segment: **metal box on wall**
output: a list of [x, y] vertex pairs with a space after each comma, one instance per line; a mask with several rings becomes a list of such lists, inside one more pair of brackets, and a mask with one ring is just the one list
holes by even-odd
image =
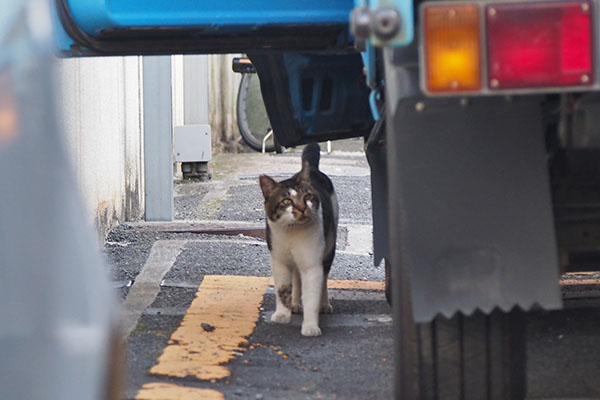
[[174, 129], [174, 153], [176, 162], [206, 162], [210, 161], [212, 157], [211, 140], [211, 126], [208, 124], [195, 124], [191, 125], [176, 126]]

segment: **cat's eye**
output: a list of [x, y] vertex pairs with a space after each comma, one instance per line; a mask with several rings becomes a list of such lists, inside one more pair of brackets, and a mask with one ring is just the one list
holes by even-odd
[[292, 203], [291, 199], [287, 198], [283, 200], [282, 200], [281, 204], [285, 205], [288, 206], [286, 205], [291, 205]]

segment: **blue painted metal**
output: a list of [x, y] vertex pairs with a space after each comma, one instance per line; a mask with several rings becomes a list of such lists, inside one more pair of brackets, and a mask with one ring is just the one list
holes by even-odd
[[376, 76], [377, 76], [376, 55], [375, 49], [371, 43], [370, 39], [366, 41], [366, 50], [361, 53], [362, 58], [365, 70], [366, 82], [367, 86], [372, 90], [369, 96], [369, 106], [374, 120], [379, 120], [380, 116], [379, 107], [378, 109], [377, 102], [381, 97], [381, 93], [383, 86], [383, 81], [378, 82]]
[[233, 27], [253, 27], [278, 24], [347, 24], [349, 14], [353, 6], [353, 0], [302, 0], [292, 1], [244, 0], [231, 0], [209, 1], [187, 0], [166, 1], [162, 0], [69, 0], [68, 3], [74, 18], [80, 28], [89, 35], [99, 37], [103, 30], [110, 29], [133, 27], [207, 27], [209, 33]]
[[[302, 129], [307, 137], [321, 134], [325, 132], [332, 132], [330, 139], [336, 139], [334, 132], [340, 131], [342, 127], [363, 123], [370, 120], [366, 108], [366, 87], [354, 83], [361, 78], [360, 58], [354, 55], [331, 57], [291, 54], [287, 54], [283, 58], [288, 76], [291, 99], [295, 114]], [[307, 98], [309, 92], [311, 99]]]
[[75, 43], [75, 42], [67, 33], [63, 27], [59, 19], [55, 4], [56, 3], [52, 2], [51, 11], [51, 16], [53, 25], [55, 46], [58, 51], [63, 53], [67, 53]]
[[375, 50], [372, 45], [370, 40], [366, 40], [366, 50], [363, 52], [361, 54], [366, 71], [366, 83], [369, 88], [373, 89], [377, 86], [376, 77], [376, 55]]
[[285, 53], [287, 54], [249, 54], [261, 80], [261, 90], [273, 129], [280, 144], [287, 147], [317, 141], [333, 140], [354, 137], [367, 136], [372, 129], [373, 121], [368, 105], [369, 90], [364, 81], [362, 61], [358, 53], [326, 55], [320, 54]]
[[[361, 52], [362, 60], [363, 60], [366, 83], [371, 90], [369, 97], [369, 106], [374, 120], [379, 120], [380, 116], [378, 102], [380, 99], [384, 84], [383, 80], [377, 80], [377, 56], [374, 44], [375, 38], [366, 39], [365, 47], [365, 51]], [[370, 7], [375, 8], [379, 2], [375, 0], [355, 0], [355, 7]], [[412, 33], [412, 17], [410, 18], [410, 28]], [[393, 45], [395, 39], [386, 44]], [[412, 11], [412, 2], [410, 5]], [[412, 41], [412, 35], [409, 42]], [[402, 26], [405, 24], [403, 21]]]
[[[55, 0], [52, 5], [58, 8], [60, 19], [55, 17], [57, 47], [60, 53], [73, 56], [82, 55], [138, 54], [201, 53], [238, 52], [273, 49], [272, 43], [280, 51], [286, 48], [321, 50], [334, 47], [339, 51], [348, 47], [350, 38], [347, 31], [349, 15], [353, 5], [353, 0], [300, 0], [292, 2], [279, 2], [270, 0], [246, 0], [204, 1], [178, 0], [167, 2], [160, 0]], [[210, 41], [217, 36], [218, 41]]]
[[378, 101], [381, 95], [379, 90], [372, 90], [369, 96], [369, 106], [374, 120], [379, 120], [380, 118], [380, 114], [379, 110], [377, 106], [377, 99]]

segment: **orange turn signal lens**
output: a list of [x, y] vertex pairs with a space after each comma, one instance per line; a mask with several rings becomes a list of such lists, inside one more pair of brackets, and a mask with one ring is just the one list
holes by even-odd
[[425, 81], [427, 91], [434, 93], [447, 92], [460, 92], [479, 91], [482, 87], [481, 81], [480, 26], [479, 8], [473, 4], [462, 4], [460, 5], [427, 5], [424, 9], [424, 23]]

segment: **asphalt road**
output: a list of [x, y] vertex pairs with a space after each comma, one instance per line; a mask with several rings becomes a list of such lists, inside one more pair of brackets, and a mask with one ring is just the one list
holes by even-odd
[[[307, 339], [300, 335], [300, 318], [296, 315], [290, 325], [271, 324], [268, 317], [274, 310], [274, 292], [264, 281], [270, 274], [266, 244], [262, 239], [243, 235], [229, 236], [201, 233], [182, 228], [179, 233], [165, 232], [161, 224], [130, 223], [119, 226], [109, 235], [104, 250], [117, 294], [129, 312], [125, 314], [127, 369], [123, 398], [130, 399], [207, 398], [252, 399], [389, 399], [393, 392], [393, 335], [390, 309], [382, 294], [383, 269], [373, 266], [370, 241], [371, 213], [368, 167], [361, 152], [335, 152], [322, 158], [323, 169], [331, 176], [338, 193], [341, 213], [337, 255], [330, 276], [335, 282], [358, 281], [361, 285], [330, 290], [335, 314], [322, 317], [323, 336]], [[565, 302], [567, 309], [559, 312], [532, 311], [527, 317], [528, 399], [600, 399], [600, 309], [597, 294], [572, 297]], [[191, 227], [183, 220], [206, 224], [230, 223], [263, 226], [264, 218], [257, 178], [262, 172], [283, 179], [299, 170], [299, 152], [278, 155], [242, 154], [217, 156], [210, 165], [214, 180], [207, 182], [175, 182], [175, 218], [181, 221], [179, 227]], [[215, 297], [205, 283], [217, 276], [235, 285], [222, 291], [218, 303], [205, 310], [194, 308], [194, 299]], [[210, 349], [212, 345], [227, 357], [215, 364], [216, 376], [197, 369], [213, 363]], [[263, 286], [253, 291], [244, 279], [259, 279]], [[184, 353], [169, 364], [165, 354], [184, 349]], [[259, 294], [256, 305], [250, 300], [257, 290]], [[217, 341], [218, 336], [229, 340], [226, 345]], [[192, 363], [195, 356], [202, 356], [202, 362]], [[166, 395], [159, 390], [173, 390]]]
[[[130, 321], [126, 342], [127, 372], [123, 398], [154, 398], [157, 390], [147, 390], [157, 384], [174, 384], [175, 390], [212, 389], [229, 399], [383, 399], [392, 397], [393, 371], [391, 311], [382, 292], [383, 268], [373, 266], [370, 232], [372, 228], [369, 173], [364, 155], [359, 152], [337, 152], [322, 157], [322, 169], [331, 176], [338, 195], [340, 206], [340, 226], [337, 246], [338, 250], [330, 276], [331, 280], [374, 284], [378, 287], [330, 289], [334, 314], [321, 317], [322, 337], [306, 338], [300, 335], [301, 316], [295, 316], [290, 325], [271, 324], [269, 317], [274, 309], [273, 287], [266, 287], [258, 305], [251, 314], [257, 325], [239, 340], [242, 344], [232, 351], [232, 359], [221, 365], [231, 372], [228, 377], [199, 379], [191, 374], [185, 377], [151, 373], [151, 369], [161, 363], [161, 356], [173, 341], [191, 307], [193, 300], [203, 292], [202, 284], [207, 276], [270, 277], [268, 249], [263, 239], [243, 235], [229, 236], [188, 232], [170, 233], [161, 231], [159, 223], [151, 226], [141, 223], [123, 224], [112, 231], [106, 242], [105, 251], [117, 294], [130, 311], [124, 318]], [[266, 173], [278, 179], [287, 178], [300, 168], [299, 151], [279, 155], [242, 154], [217, 156], [211, 164], [212, 180], [208, 182], [175, 182], [175, 216], [176, 220], [214, 222], [231, 221], [262, 226], [265, 222], [261, 195], [257, 180], [259, 174]], [[222, 301], [233, 314], [238, 307], [232, 294]], [[187, 398], [203, 398], [209, 395], [190, 392]], [[358, 142], [350, 148], [361, 148]]]

